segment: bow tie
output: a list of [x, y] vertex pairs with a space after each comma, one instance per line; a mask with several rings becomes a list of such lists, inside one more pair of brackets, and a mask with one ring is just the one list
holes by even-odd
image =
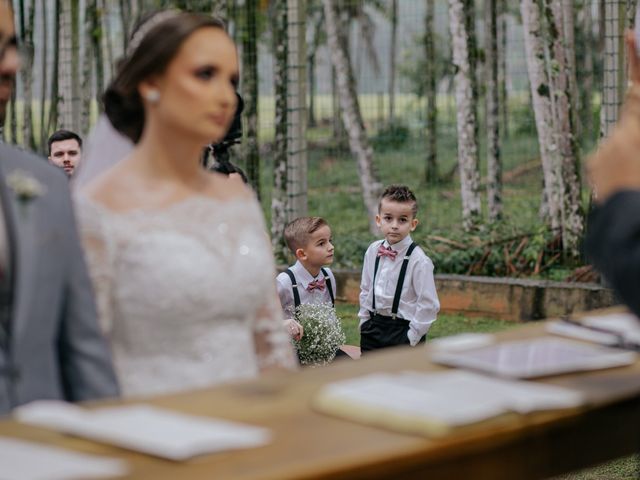
[[324, 278], [320, 278], [310, 282], [306, 288], [308, 292], [310, 292], [316, 289], [323, 291], [325, 288], [325, 282]]
[[380, 245], [377, 252], [377, 256], [380, 257], [388, 257], [392, 260], [395, 260], [396, 256], [397, 256], [398, 252], [394, 250], [389, 246], [390, 247], [385, 247], [381, 245]]

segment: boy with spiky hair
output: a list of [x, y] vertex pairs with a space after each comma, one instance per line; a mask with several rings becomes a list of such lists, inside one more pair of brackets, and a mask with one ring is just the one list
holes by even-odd
[[436, 319], [439, 308], [433, 273], [434, 267], [432, 262], [422, 249], [415, 244], [409, 234], [414, 231], [418, 223], [417, 215], [418, 207], [416, 197], [408, 187], [401, 185], [391, 185], [383, 191], [375, 220], [384, 237], [383, 241], [378, 240], [372, 243], [365, 254], [362, 274], [359, 313], [362, 352], [399, 345], [416, 345], [424, 338], [431, 325]]

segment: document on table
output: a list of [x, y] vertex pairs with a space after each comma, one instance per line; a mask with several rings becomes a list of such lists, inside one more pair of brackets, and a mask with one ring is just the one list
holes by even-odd
[[456, 367], [485, 372], [502, 377], [511, 378], [532, 378], [571, 372], [594, 370], [624, 366], [634, 363], [637, 357], [635, 352], [616, 349], [550, 336], [502, 342], [483, 347], [451, 352], [436, 351], [430, 356], [433, 362]]
[[129, 473], [125, 462], [119, 460], [78, 453], [62, 449], [4, 437], [0, 437], [0, 478], [15, 480], [51, 480], [94, 479], [119, 477]]
[[591, 315], [578, 318], [574, 320], [557, 320], [548, 322], [546, 327], [548, 332], [560, 335], [612, 346], [623, 344], [633, 348], [640, 348], [640, 319], [631, 313], [618, 312], [601, 315]]
[[148, 405], [140, 404], [87, 410], [78, 406], [56, 401], [37, 401], [14, 410], [14, 415], [18, 421], [67, 433], [172, 460], [184, 460], [198, 455], [227, 450], [257, 447], [267, 444], [271, 437], [267, 429], [219, 419], [184, 414]]
[[575, 407], [584, 404], [583, 395], [573, 390], [532, 382], [498, 379], [470, 372], [455, 370], [452, 371], [427, 373], [409, 371], [393, 374], [373, 374], [329, 384], [322, 388], [314, 400], [314, 405], [319, 411], [344, 418], [397, 430], [436, 436], [447, 434], [452, 428], [474, 423], [509, 412], [527, 413], [532, 411]]

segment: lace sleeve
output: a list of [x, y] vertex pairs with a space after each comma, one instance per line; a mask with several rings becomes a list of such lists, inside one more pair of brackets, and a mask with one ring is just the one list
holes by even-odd
[[271, 249], [271, 244], [268, 237], [264, 220], [257, 202], [255, 202], [255, 222], [251, 222], [260, 230], [255, 233], [264, 237], [264, 253], [270, 260], [269, 268], [272, 275], [271, 288], [266, 289], [264, 302], [257, 312], [254, 322], [254, 337], [259, 366], [262, 371], [274, 368], [280, 368], [295, 369], [298, 364], [290, 338], [284, 327], [284, 314], [277, 293], [275, 280], [276, 276], [275, 264]]
[[111, 288], [113, 275], [112, 270], [113, 246], [108, 234], [107, 226], [102, 212], [86, 197], [79, 195], [75, 199], [80, 234], [95, 295], [100, 325], [104, 333], [108, 336], [112, 328]]

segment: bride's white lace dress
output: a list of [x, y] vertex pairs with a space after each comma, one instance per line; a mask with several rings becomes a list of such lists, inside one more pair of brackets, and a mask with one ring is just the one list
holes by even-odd
[[138, 210], [121, 213], [114, 212], [80, 193], [76, 198], [76, 208], [103, 329], [110, 340], [116, 369], [124, 395], [158, 394], [206, 386], [230, 380], [255, 376], [261, 367], [294, 365], [295, 361], [283, 323], [274, 283], [274, 265], [261, 211], [255, 198], [216, 200], [209, 197], [193, 197], [158, 211]]

